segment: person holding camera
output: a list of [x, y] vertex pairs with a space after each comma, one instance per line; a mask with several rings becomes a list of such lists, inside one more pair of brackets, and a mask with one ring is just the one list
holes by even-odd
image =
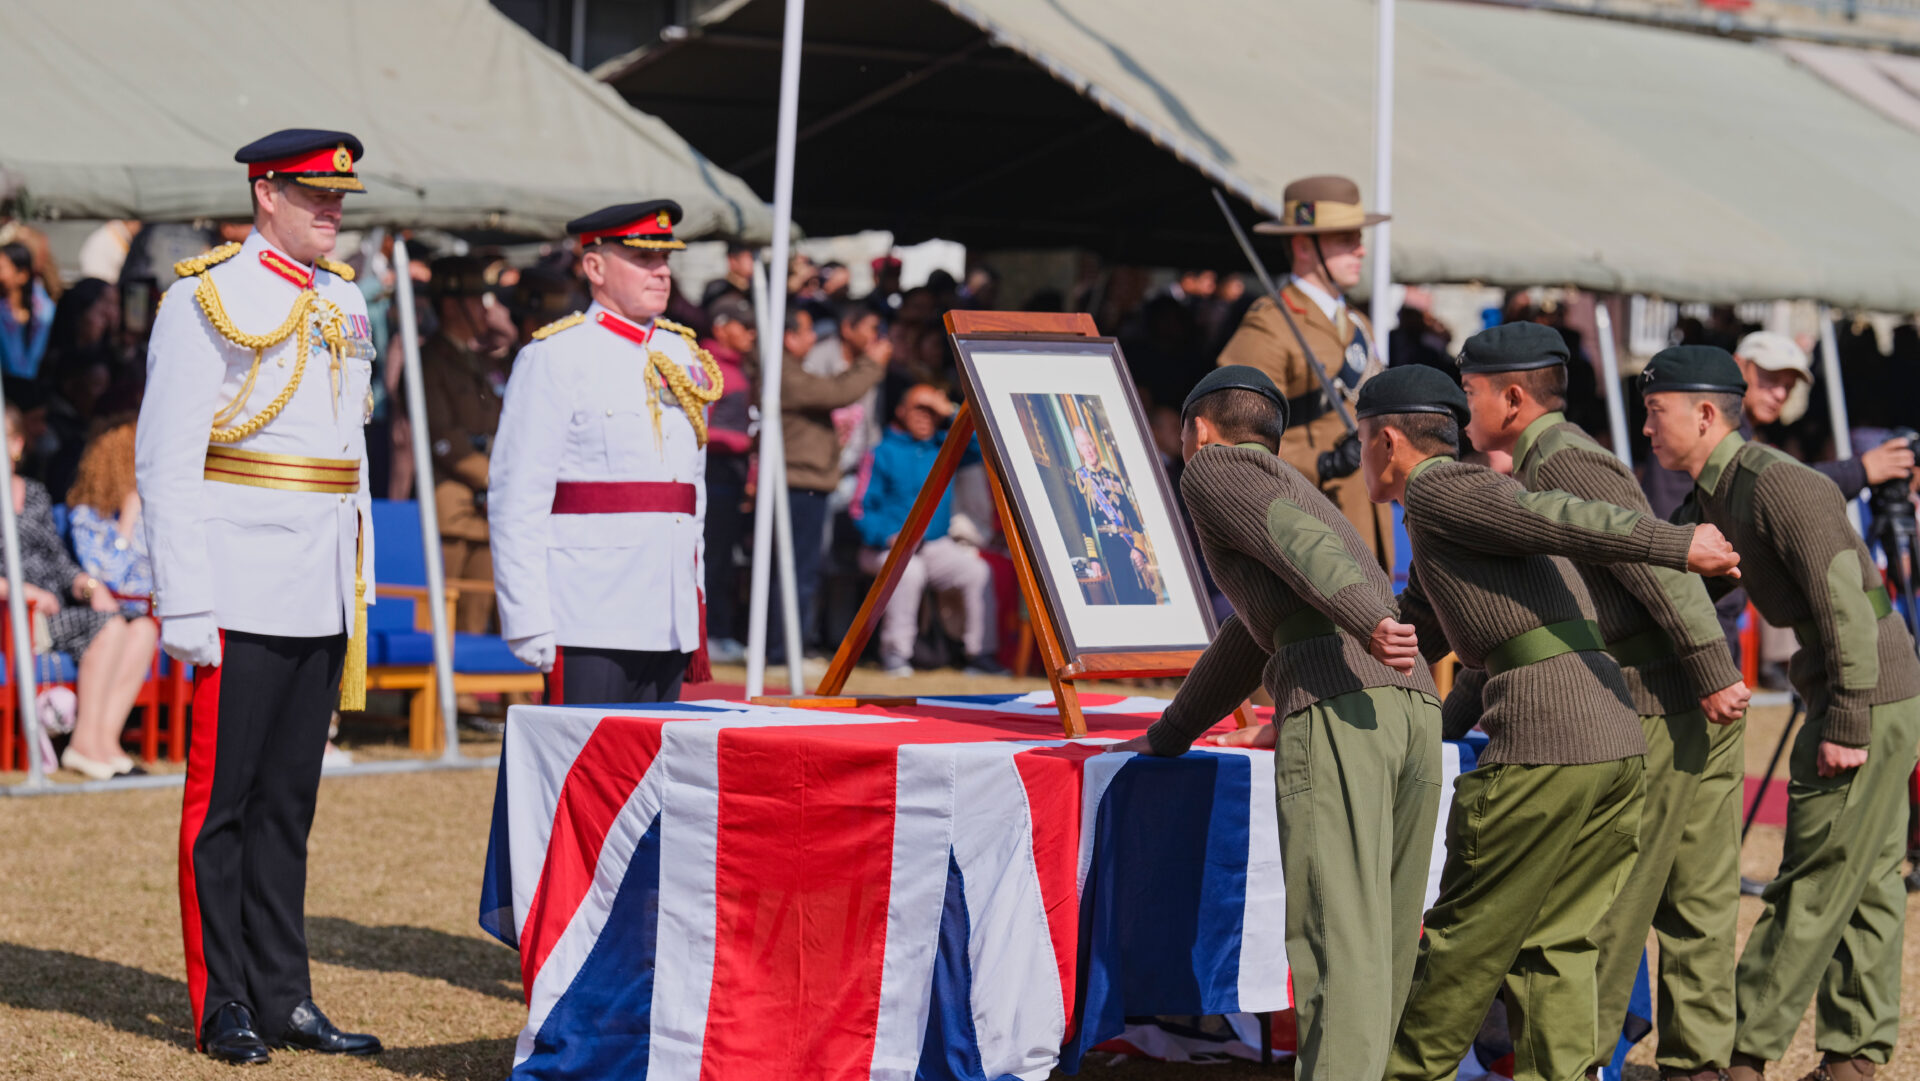
[[1217, 359], [1218, 366], [1247, 365], [1264, 371], [1287, 397], [1291, 419], [1278, 454], [1303, 474], [1347, 517], [1383, 568], [1393, 568], [1393, 528], [1390, 508], [1370, 502], [1360, 471], [1359, 446], [1329, 400], [1314, 369], [1318, 365], [1350, 403], [1361, 385], [1385, 368], [1371, 325], [1344, 297], [1359, 282], [1365, 253], [1363, 229], [1388, 218], [1364, 211], [1356, 183], [1344, 177], [1322, 176], [1293, 181], [1284, 191], [1284, 219], [1255, 226], [1257, 232], [1288, 237], [1292, 272], [1279, 291], [1284, 313], [1269, 297], [1255, 301]]

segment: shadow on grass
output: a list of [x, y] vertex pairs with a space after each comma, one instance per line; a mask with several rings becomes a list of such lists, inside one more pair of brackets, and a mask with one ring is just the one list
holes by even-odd
[[432, 1079], [436, 1081], [499, 1081], [511, 1070], [515, 1037], [506, 1037], [418, 1047], [391, 1048], [369, 1062], [391, 1072], [405, 1076]]
[[522, 1001], [518, 955], [494, 941], [415, 926], [397, 925], [369, 926], [334, 917], [309, 917], [306, 924], [309, 949], [312, 960], [367, 971], [403, 973], [443, 982], [493, 997], [516, 1002]]
[[12, 1007], [72, 1015], [110, 1026], [117, 1030], [191, 1050], [193, 1043], [185, 982], [118, 963], [58, 950], [41, 949], [0, 941], [0, 1002]]

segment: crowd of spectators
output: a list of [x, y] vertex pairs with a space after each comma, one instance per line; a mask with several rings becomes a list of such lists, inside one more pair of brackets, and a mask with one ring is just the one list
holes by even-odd
[[[941, 315], [966, 307], [1089, 312], [1102, 333], [1119, 338], [1164, 465], [1178, 477], [1179, 401], [1215, 361], [1256, 296], [1245, 276], [1195, 267], [1161, 278], [1141, 268], [1087, 262], [1074, 286], [1015, 299], [985, 265], [906, 288], [899, 259], [875, 259], [870, 292], [853, 297], [848, 267], [795, 256], [787, 269], [790, 304], [780, 319], [783, 483], [793, 527], [802, 654], [817, 660], [837, 646], [920, 490], [962, 391]], [[108, 222], [85, 241], [79, 261], [87, 277], [63, 284], [43, 238], [21, 223], [0, 218], [0, 358], [20, 479], [15, 489], [41, 646], [73, 656], [78, 702], [68, 711], [42, 709], [62, 728], [69, 765], [90, 774], [129, 769], [118, 740], [154, 648], [144, 597], [151, 590], [131, 469], [132, 428], [145, 376], [144, 337], [174, 261], [246, 235], [244, 222], [199, 226]], [[430, 456], [450, 575], [486, 580], [486, 458], [512, 358], [538, 328], [586, 304], [575, 251], [552, 245], [530, 264], [486, 248], [422, 262], [416, 241], [412, 276], [434, 442]], [[720, 664], [743, 659], [758, 459], [761, 333], [751, 299], [758, 250], [730, 245], [722, 275], [706, 283], [677, 282], [668, 317], [692, 327], [719, 364], [728, 388], [710, 416], [705, 583], [711, 655]], [[1010, 568], [975, 449], [942, 501], [883, 618], [874, 659], [896, 676], [936, 663], [995, 673], [1014, 656], [1018, 635]], [[1894, 328], [1889, 354], [1864, 322], [1834, 327], [1858, 457], [1839, 482], [1856, 489], [1902, 466], [1884, 445], [1887, 429], [1920, 425], [1920, 331], [1909, 321]], [[375, 497], [414, 499], [412, 438], [402, 402], [393, 236], [376, 230], [340, 256], [356, 269], [380, 357], [368, 444]], [[1758, 436], [1811, 461], [1834, 458], [1825, 384], [1812, 342], [1778, 342], [1800, 359], [1758, 365], [1755, 381], [1787, 384], [1784, 408], [1752, 414]], [[1608, 413], [1591, 346], [1562, 306], [1521, 290], [1485, 320], [1535, 320], [1560, 330], [1573, 357], [1567, 415], [1604, 440]], [[1456, 330], [1435, 317], [1424, 291], [1412, 290], [1386, 343], [1389, 364], [1426, 364], [1450, 372]], [[1754, 330], [1725, 308], [1678, 322], [1673, 340], [1738, 347]], [[495, 625], [483, 592], [458, 613], [462, 630], [485, 633]], [[1637, 400], [1625, 387], [1636, 461], [1646, 461]], [[771, 657], [786, 653], [777, 603], [768, 623]]]

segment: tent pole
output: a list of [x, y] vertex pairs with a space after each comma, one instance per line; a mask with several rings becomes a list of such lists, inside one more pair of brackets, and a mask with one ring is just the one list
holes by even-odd
[[1838, 356], [1837, 339], [1833, 329], [1833, 311], [1828, 305], [1819, 305], [1819, 340], [1822, 356], [1822, 374], [1828, 385], [1827, 400], [1837, 459], [1846, 460], [1854, 456], [1851, 448], [1850, 425], [1844, 394], [1841, 364]]
[[[1850, 424], [1844, 394], [1842, 371], [1833, 324], [1833, 310], [1823, 302], [1818, 308], [1820, 351], [1822, 355], [1822, 377], [1826, 380], [1829, 417], [1832, 428], [1836, 460], [1845, 460], [1853, 457]], [[1856, 533], [1862, 532], [1861, 512], [1858, 499], [1850, 498], [1846, 501], [1847, 516]]]
[[1606, 383], [1610, 432], [1615, 455], [1631, 470], [1633, 466], [1621, 377], [1617, 356], [1614, 330], [1606, 298], [1595, 296], [1595, 321], [1602, 363], [1602, 377]]
[[[751, 698], [764, 694], [764, 685], [769, 586], [773, 539], [774, 498], [767, 479], [775, 474], [773, 453], [783, 448], [781, 438], [768, 438], [770, 430], [777, 426], [779, 389], [777, 369], [766, 371], [763, 363], [761, 376], [760, 457], [757, 466], [756, 492], [750, 585], [745, 696]], [[756, 325], [760, 334], [771, 333], [771, 323], [767, 310], [767, 278], [764, 269], [756, 258], [752, 283]], [[770, 402], [775, 411], [770, 417], [767, 411]]]
[[[10, 454], [0, 454], [0, 489], [6, 498], [0, 500], [0, 541], [3, 545], [14, 663], [13, 680], [28, 765], [28, 778], [19, 791], [39, 790], [48, 786], [40, 756], [40, 726], [36, 707], [37, 695], [30, 624], [26, 606], [17, 517], [12, 498], [14, 473]], [[0, 415], [0, 443], [12, 434], [6, 430], [4, 417]], [[0, 762], [0, 771], [11, 768], [11, 762]]]
[[787, 644], [786, 665], [788, 672], [788, 694], [806, 694], [803, 671], [804, 652], [798, 603], [789, 490], [784, 482], [785, 466], [783, 446], [778, 464], [782, 482], [773, 486], [774, 501], [777, 507], [774, 523], [779, 561], [783, 641]]
[[[1376, 76], [1376, 165], [1374, 199], [1379, 213], [1390, 213], [1392, 199], [1393, 111], [1395, 39], [1395, 0], [1378, 0]], [[1391, 244], [1391, 221], [1384, 221], [1373, 227], [1370, 315], [1377, 348], [1386, 361], [1387, 340], [1398, 314], [1392, 307]]]
[[[792, 197], [804, 0], [787, 0], [785, 7], [775, 169], [773, 230], [767, 288], [757, 291], [766, 297], [765, 309], [758, 315], [762, 369], [760, 456], [756, 504], [755, 547], [749, 622], [748, 697], [764, 693], [767, 598], [770, 568], [766, 560], [772, 547], [775, 516], [785, 517], [784, 499], [778, 505], [769, 484], [785, 485], [779, 386], [783, 363], [783, 333], [789, 251], [792, 228]], [[786, 642], [790, 671], [797, 671], [801, 645], [791, 638]], [[788, 625], [797, 624], [797, 613], [789, 606], [785, 613]], [[782, 552], [791, 578], [791, 547]], [[789, 686], [789, 693], [803, 693], [797, 682]]]
[[396, 233], [392, 255], [396, 285], [395, 301], [401, 332], [404, 383], [412, 435], [415, 497], [420, 519], [434, 657], [435, 688], [444, 729], [445, 744], [441, 757], [445, 761], [460, 760], [451, 635], [445, 603], [446, 588], [442, 546], [433, 494], [433, 476], [416, 317], [406, 240]]

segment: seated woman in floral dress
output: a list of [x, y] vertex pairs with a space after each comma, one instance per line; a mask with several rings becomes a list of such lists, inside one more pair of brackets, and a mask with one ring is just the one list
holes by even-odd
[[[126, 615], [106, 583], [80, 566], [66, 548], [53, 521], [51, 500], [44, 485], [15, 475], [11, 495], [18, 520], [26, 598], [47, 620], [53, 649], [70, 653], [78, 667], [76, 721], [70, 741], [60, 760], [63, 767], [99, 780], [138, 770], [132, 760], [121, 751], [120, 735], [154, 658], [158, 634], [157, 623], [143, 615]], [[16, 463], [25, 449], [18, 408], [6, 403], [8, 453]], [[0, 576], [0, 598], [5, 598], [7, 582]], [[129, 489], [132, 477], [130, 463], [126, 475]], [[88, 476], [83, 458], [82, 479]]]

